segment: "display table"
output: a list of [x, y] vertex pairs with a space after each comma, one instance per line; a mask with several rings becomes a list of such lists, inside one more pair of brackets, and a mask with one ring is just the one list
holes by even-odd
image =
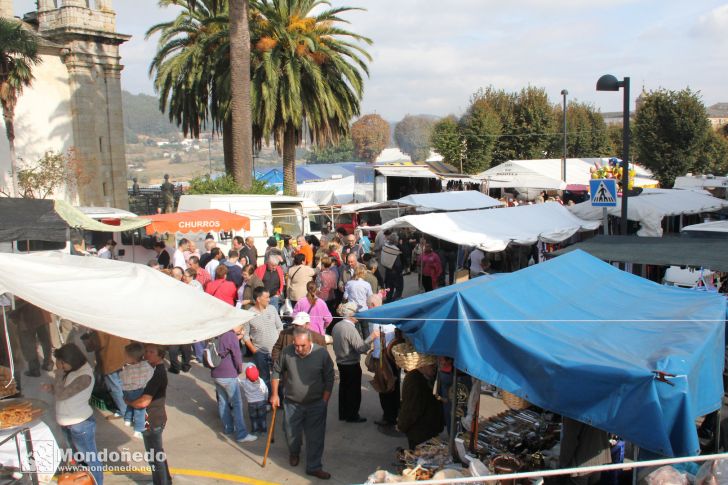
[[[43, 483], [50, 483], [57, 468], [60, 456], [60, 450], [51, 430], [45, 422], [39, 421], [29, 427], [33, 453], [38, 472], [38, 482]], [[6, 467], [16, 467], [22, 470], [31, 470], [24, 434], [15, 430], [0, 431], [0, 443], [16, 433], [15, 437], [0, 445], [0, 464]], [[20, 454], [20, 461], [19, 462], [18, 454]]]

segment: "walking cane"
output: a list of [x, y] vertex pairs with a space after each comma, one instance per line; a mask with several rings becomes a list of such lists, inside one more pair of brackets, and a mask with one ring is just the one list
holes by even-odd
[[275, 425], [277, 406], [273, 408], [271, 424], [268, 434], [266, 447], [262, 464], [262, 468], [266, 466], [267, 458], [269, 451], [274, 431]]

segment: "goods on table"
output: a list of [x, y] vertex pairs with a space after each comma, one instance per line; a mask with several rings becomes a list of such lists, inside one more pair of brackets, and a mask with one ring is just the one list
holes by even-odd
[[[547, 468], [542, 451], [552, 449], [559, 441], [561, 425], [557, 416], [547, 412], [538, 412], [532, 408], [525, 410], [509, 410], [492, 417], [479, 423], [477, 441], [477, 454], [488, 467], [495, 473], [504, 473], [495, 469], [500, 468], [516, 471], [537, 470]], [[469, 442], [469, 433], [463, 433], [465, 443]]]
[[0, 398], [8, 397], [17, 394], [17, 388], [16, 383], [11, 372], [9, 368], [4, 366], [0, 366]]
[[44, 410], [34, 408], [32, 402], [25, 400], [19, 400], [7, 403], [0, 403], [0, 429], [6, 429], [24, 425], [42, 416]]

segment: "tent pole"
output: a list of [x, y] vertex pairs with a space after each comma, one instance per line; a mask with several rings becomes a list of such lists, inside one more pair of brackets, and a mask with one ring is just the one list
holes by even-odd
[[[632, 469], [632, 485], [637, 485], [637, 473], [638, 471], [636, 467]], [[633, 461], [636, 462], [638, 461], [639, 449], [639, 447], [633, 445]]]
[[[451, 456], [454, 456], [455, 449], [454, 444], [456, 420], [457, 406], [457, 386], [458, 372], [453, 359], [453, 381], [447, 397], [450, 401], [451, 408], [449, 442], [449, 451]], [[451, 393], [452, 399], [450, 396]]]
[[10, 372], [10, 379], [7, 386], [8, 388], [15, 378], [15, 374], [14, 361], [12, 350], [10, 343], [10, 338], [7, 320], [6, 309], [4, 305], [0, 305], [2, 308], [4, 331], [7, 348], [9, 364]]
[[721, 407], [716, 412], [716, 420], [714, 434], [715, 443], [714, 446], [715, 453], [717, 453], [720, 448], [721, 441], [720, 438], [721, 426], [720, 422], [721, 420]]

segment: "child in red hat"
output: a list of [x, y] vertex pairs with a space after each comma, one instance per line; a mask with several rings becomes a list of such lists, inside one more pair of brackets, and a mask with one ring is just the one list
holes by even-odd
[[259, 369], [252, 363], [245, 368], [245, 378], [240, 378], [248, 406], [248, 413], [251, 425], [251, 432], [265, 434], [267, 431], [267, 411], [268, 389], [265, 383], [259, 376]]

